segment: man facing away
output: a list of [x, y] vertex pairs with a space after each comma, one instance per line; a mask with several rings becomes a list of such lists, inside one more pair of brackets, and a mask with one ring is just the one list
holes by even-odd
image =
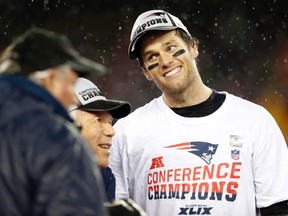
[[132, 197], [150, 216], [167, 215], [171, 216], [182, 215], [245, 216], [255, 216], [259, 208], [263, 216], [270, 215], [288, 215], [288, 189], [287, 185], [288, 173], [288, 150], [283, 136], [273, 117], [264, 108], [226, 92], [221, 92], [214, 90], [203, 83], [197, 67], [196, 60], [199, 54], [198, 49], [198, 40], [191, 35], [180, 19], [165, 11], [159, 10], [153, 10], [142, 13], [136, 20], [131, 33], [129, 49], [129, 58], [138, 60], [141, 68], [146, 78], [154, 83], [161, 90], [162, 95], [118, 121], [114, 127], [116, 134], [113, 138], [110, 161], [110, 165], [116, 177], [116, 198]]
[[67, 38], [63, 35], [39, 28], [32, 28], [14, 40], [1, 56], [0, 65], [0, 186], [0, 215], [42, 215], [95, 215], [104, 216], [109, 215], [103, 206], [105, 195], [103, 188], [103, 182], [98, 168], [95, 164], [95, 158], [75, 126], [66, 109], [77, 101], [73, 91], [74, 84], [78, 76], [83, 76], [90, 73], [98, 75], [103, 74], [105, 68], [101, 65], [83, 57], [74, 49]]

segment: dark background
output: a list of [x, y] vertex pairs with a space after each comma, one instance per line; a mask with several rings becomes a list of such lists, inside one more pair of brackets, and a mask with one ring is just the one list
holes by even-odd
[[0, 52], [4, 49], [13, 39], [31, 26], [36, 26], [63, 33], [69, 38], [80, 53], [89, 58], [102, 63], [108, 67], [108, 73], [101, 78], [89, 77], [109, 98], [125, 100], [132, 104], [133, 110], [161, 94], [158, 89], [150, 82], [145, 79], [138, 67], [137, 62], [128, 59], [127, 51], [132, 25], [139, 14], [149, 9], [164, 9], [179, 17], [189, 30], [191, 34], [200, 40], [198, 66], [204, 82], [209, 86], [217, 90], [227, 91], [257, 103], [268, 109], [276, 119], [288, 141], [288, 86], [288, 4], [286, 0], [264, 0], [260, 1], [238, 0], [231, 1], [217, 0], [182, 0], [162, 1], [78, 0], [60, 0], [56, 1], [46, 0], [0, 0]]

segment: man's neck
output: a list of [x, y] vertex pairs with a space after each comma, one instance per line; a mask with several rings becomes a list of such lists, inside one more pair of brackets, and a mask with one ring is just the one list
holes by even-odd
[[203, 84], [200, 88], [196, 88], [196, 90], [189, 91], [175, 94], [168, 93], [164, 93], [164, 102], [170, 107], [184, 107], [196, 105], [201, 103], [209, 98], [213, 91], [213, 90], [208, 87], [204, 85]]

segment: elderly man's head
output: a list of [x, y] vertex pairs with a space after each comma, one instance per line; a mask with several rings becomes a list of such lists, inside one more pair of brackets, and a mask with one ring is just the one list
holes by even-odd
[[113, 118], [121, 118], [127, 116], [130, 112], [131, 108], [129, 103], [124, 101], [114, 100], [107, 99], [101, 92], [95, 84], [88, 80], [83, 78], [78, 78], [74, 88], [75, 94], [80, 103], [73, 105], [75, 106], [70, 107], [70, 113], [74, 120], [77, 125], [81, 126], [81, 133], [87, 140], [89, 142], [92, 149], [97, 156], [98, 162], [101, 167], [107, 167], [109, 162], [110, 150], [112, 143], [112, 138], [115, 134], [113, 127]]

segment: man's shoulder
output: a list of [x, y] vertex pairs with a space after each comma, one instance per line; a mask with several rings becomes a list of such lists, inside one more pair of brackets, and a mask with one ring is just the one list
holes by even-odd
[[251, 99], [243, 97], [233, 94], [227, 93], [226, 91], [226, 97], [231, 100], [238, 105], [240, 105], [244, 107], [256, 109], [264, 109], [263, 106], [262, 106], [258, 104], [254, 101]]
[[160, 97], [156, 98], [155, 98], [142, 106], [137, 108], [137, 109], [130, 114], [131, 116], [136, 115], [141, 115], [141, 117], [143, 113], [145, 113], [149, 115], [149, 112], [151, 115], [154, 111], [159, 110], [160, 106], [159, 105], [162, 101], [161, 102], [162, 98]]
[[137, 122], [141, 121], [142, 122], [146, 121], [147, 120], [157, 112], [161, 109], [159, 105], [160, 101], [160, 98], [156, 98], [154, 99], [140, 107], [137, 108], [133, 111], [127, 116], [118, 120], [117, 122], [123, 122], [126, 126], [129, 122], [131, 123], [136, 121]]
[[248, 98], [244, 98], [239, 96], [227, 93], [226, 94], [226, 104], [230, 104], [232, 106], [229, 106], [231, 111], [236, 112], [245, 113], [246, 116], [251, 116], [251, 118], [256, 117], [256, 118], [261, 117], [261, 118], [270, 116], [271, 118], [271, 115], [267, 109], [261, 105], [253, 101]]
[[[33, 97], [28, 94], [22, 97], [22, 99], [18, 100], [18, 96], [14, 98], [9, 98], [9, 101], [0, 108], [1, 114], [0, 113], [1, 119], [0, 123], [1, 131], [8, 136], [12, 135], [16, 138], [23, 139], [23, 141], [27, 140], [28, 137], [32, 145], [32, 141], [41, 144], [39, 141], [40, 139], [47, 144], [49, 140], [56, 136], [62, 139], [66, 136], [70, 138], [78, 132], [73, 133], [73, 126], [70, 122], [60, 115], [55, 112], [52, 107], [44, 103], [37, 101], [37, 98]], [[53, 143], [53, 140], [50, 141]]]

